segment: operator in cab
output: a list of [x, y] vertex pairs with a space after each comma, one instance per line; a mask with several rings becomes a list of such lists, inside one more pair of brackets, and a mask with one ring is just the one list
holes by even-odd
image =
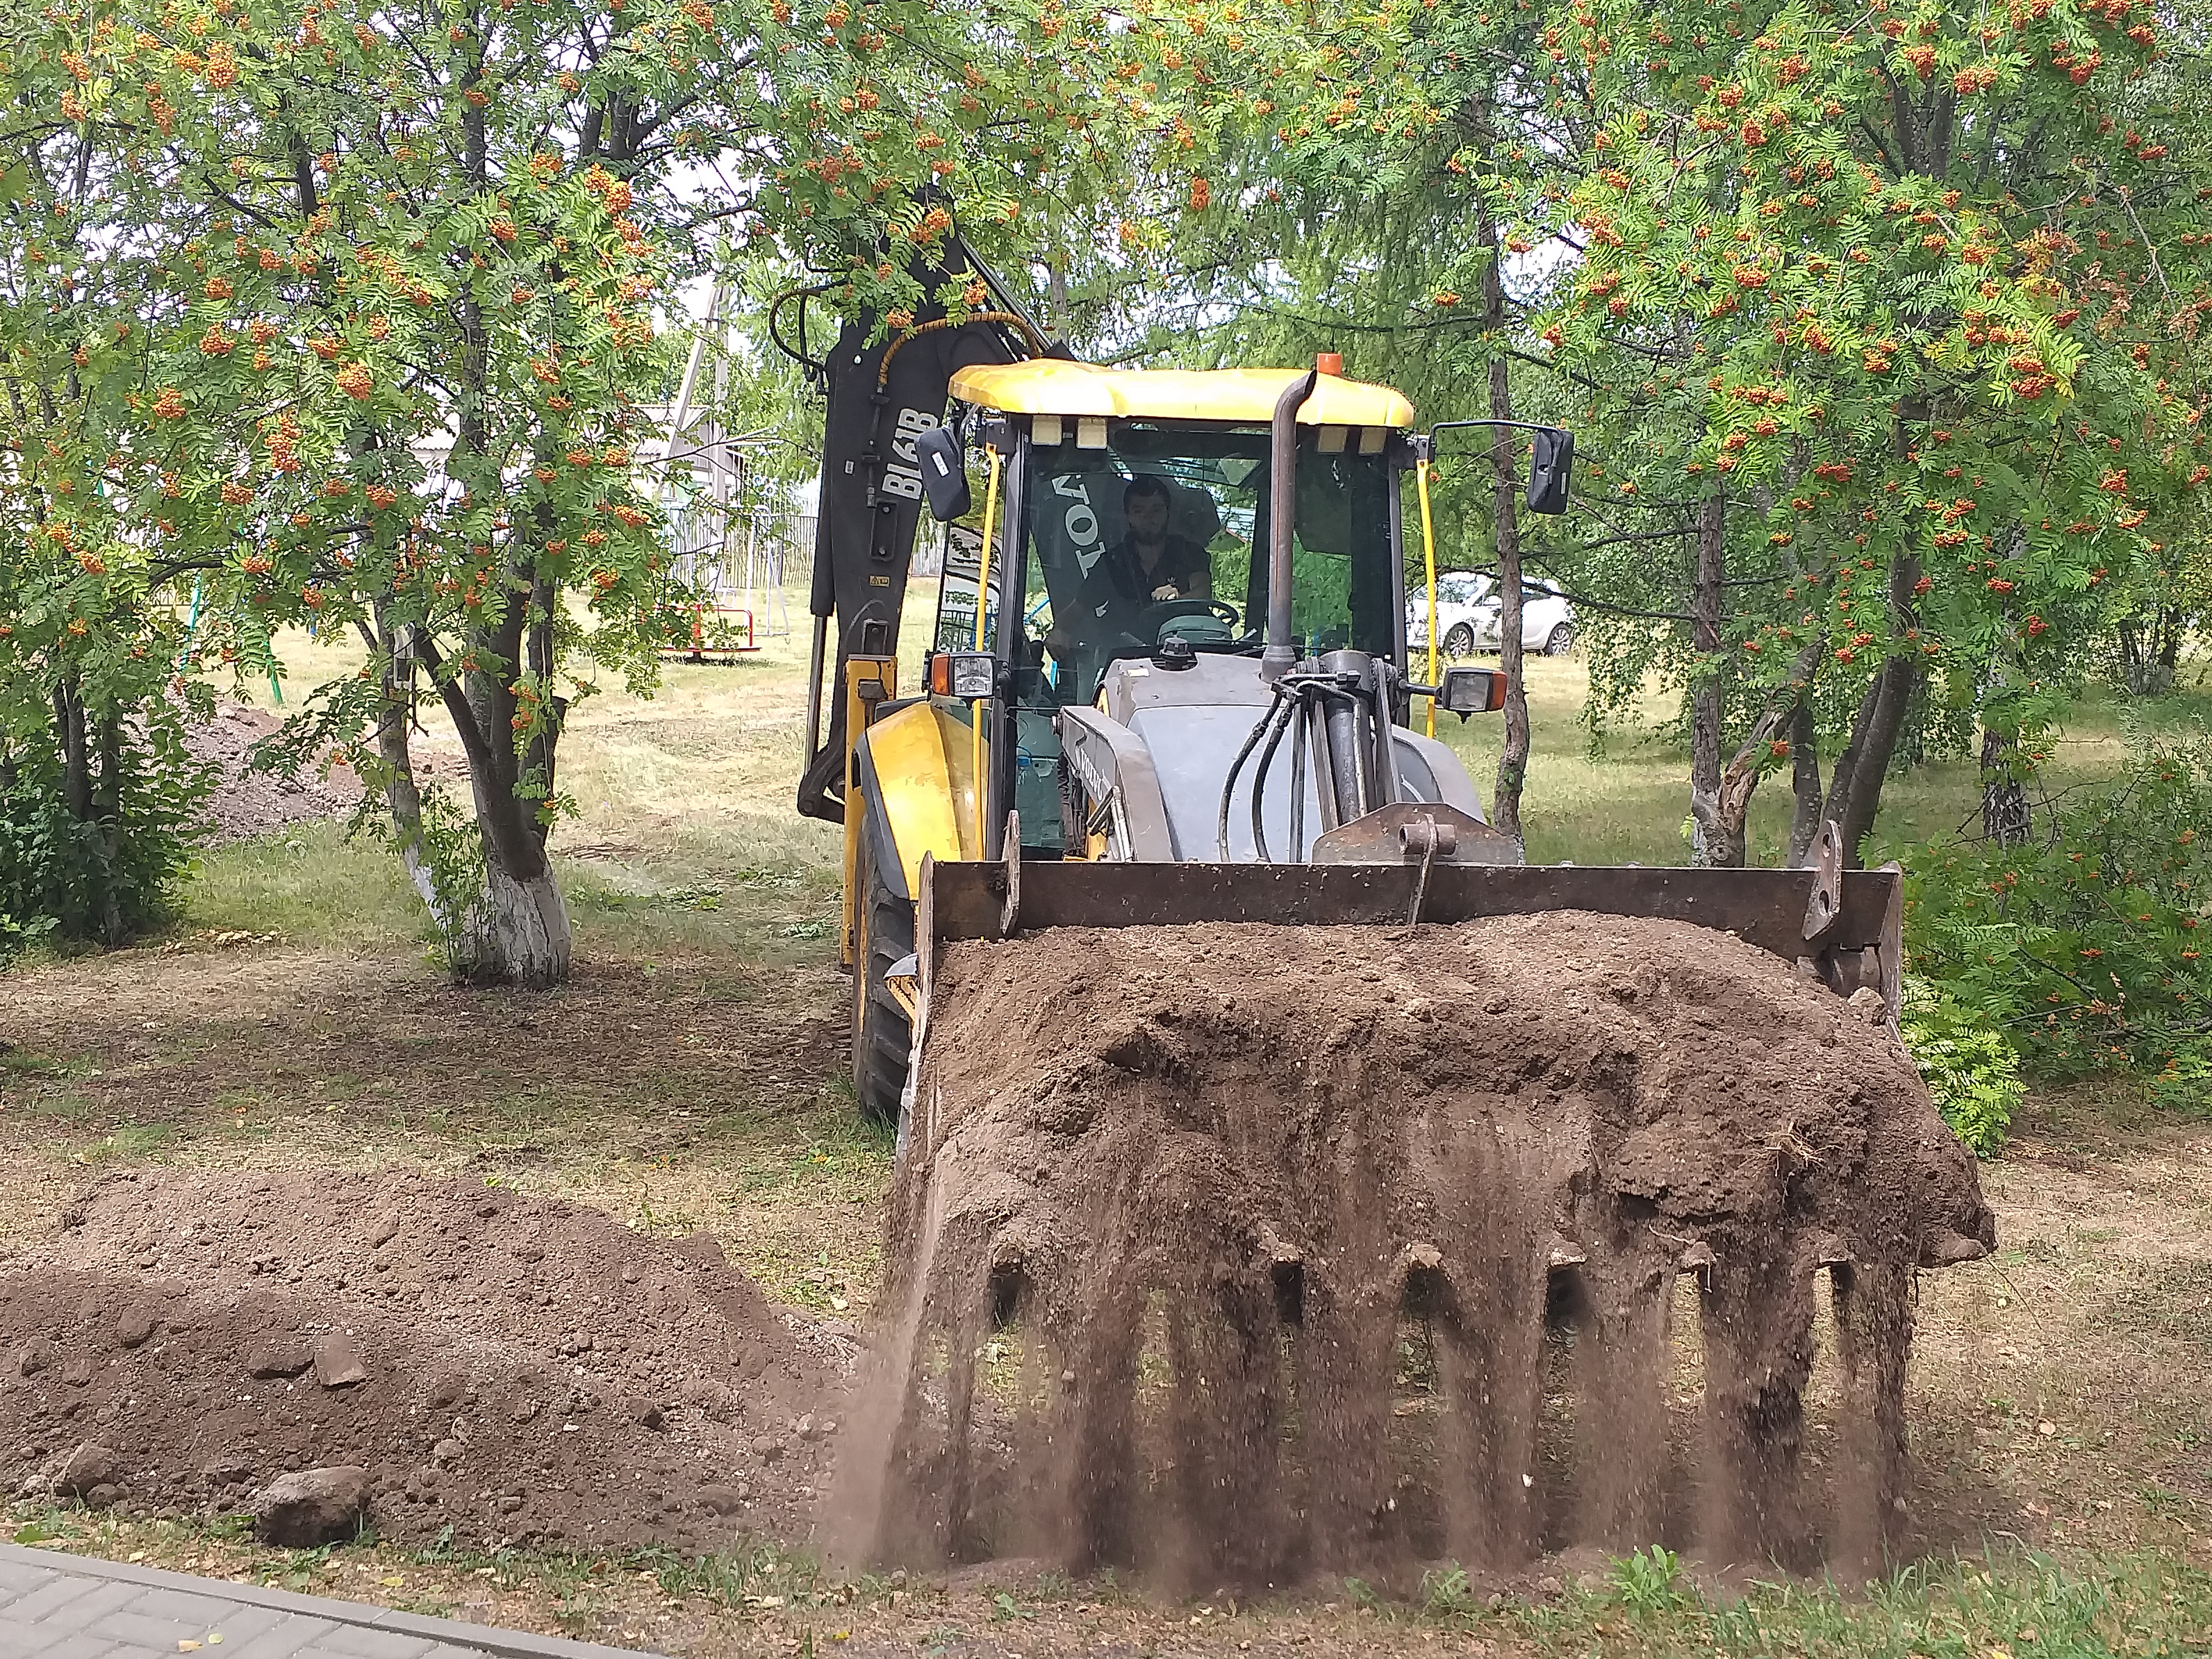
[[1081, 593], [1066, 627], [1055, 629], [1050, 642], [1056, 653], [1064, 655], [1080, 646], [1095, 646], [1133, 631], [1145, 611], [1154, 605], [1185, 599], [1206, 600], [1212, 596], [1211, 559], [1205, 547], [1170, 528], [1175, 505], [1170, 484], [1157, 475], [1139, 474], [1127, 481], [1123, 492], [1123, 538], [1107, 546], [1083, 580]]
[[1123, 494], [1124, 538], [1106, 550], [1087, 580], [1086, 605], [1101, 622], [1118, 622], [1124, 627], [1151, 605], [1181, 599], [1205, 599], [1212, 598], [1211, 560], [1206, 548], [1170, 529], [1175, 503], [1170, 483], [1158, 476], [1139, 473], [1127, 483]]
[[[1140, 472], [1125, 483], [1122, 497], [1124, 535], [1105, 547], [1087, 574], [1064, 622], [1056, 623], [1044, 643], [1086, 695], [1112, 656], [1151, 645], [1157, 619], [1146, 614], [1155, 606], [1182, 603], [1204, 609], [1212, 596], [1212, 557], [1205, 545], [1173, 527], [1178, 505], [1173, 483], [1157, 475]], [[1210, 495], [1200, 492], [1197, 506], [1218, 524], [1218, 511]]]

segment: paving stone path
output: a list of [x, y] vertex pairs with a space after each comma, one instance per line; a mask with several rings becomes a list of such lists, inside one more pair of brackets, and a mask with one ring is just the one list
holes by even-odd
[[379, 1607], [10, 1545], [0, 1545], [0, 1659], [151, 1659], [191, 1652], [202, 1659], [642, 1659], [631, 1650], [406, 1613]]

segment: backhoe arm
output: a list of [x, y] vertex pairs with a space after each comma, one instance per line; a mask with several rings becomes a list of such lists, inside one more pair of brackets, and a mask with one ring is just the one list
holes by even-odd
[[[923, 491], [914, 444], [919, 434], [943, 422], [951, 376], [963, 367], [1065, 351], [1047, 340], [998, 281], [956, 237], [939, 265], [916, 273], [933, 289], [962, 268], [981, 274], [991, 308], [947, 318], [939, 308], [921, 309], [912, 325], [871, 343], [878, 319], [866, 313], [848, 320], [825, 360], [813, 364], [828, 399], [810, 608], [814, 619], [808, 697], [808, 762], [799, 788], [798, 808], [805, 816], [842, 823], [847, 732], [843, 686], [851, 658], [895, 657]], [[829, 629], [836, 623], [836, 655], [830, 657]]]

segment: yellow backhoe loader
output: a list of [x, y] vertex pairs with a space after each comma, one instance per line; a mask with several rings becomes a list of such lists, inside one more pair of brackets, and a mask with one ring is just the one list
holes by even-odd
[[[830, 390], [804, 810], [843, 822], [854, 1083], [863, 1110], [900, 1136], [888, 1240], [882, 1443], [854, 1455], [883, 1480], [879, 1543], [965, 1553], [1011, 1529], [1081, 1561], [1146, 1558], [1141, 1511], [1206, 1570], [1272, 1577], [1294, 1562], [1355, 1563], [1398, 1534], [1414, 1553], [1527, 1547], [1544, 1502], [1585, 1508], [1618, 1546], [1653, 1538], [1668, 1451], [1665, 1340], [1677, 1273], [1698, 1279], [1719, 1547], [1765, 1548], [1792, 1528], [1815, 1276], [1832, 1276], [1851, 1427], [1869, 1471], [1844, 1536], [1887, 1532], [1899, 1512], [1911, 1273], [1984, 1254], [1994, 1235], [1968, 1159], [1936, 1117], [1894, 1036], [1901, 981], [1899, 874], [1845, 869], [1832, 826], [1808, 869], [1528, 867], [1435, 726], [1503, 707], [1500, 673], [1408, 655], [1407, 520], [1417, 517], [1432, 641], [1436, 579], [1428, 472], [1437, 438], [1396, 391], [1347, 380], [1330, 356], [1310, 369], [1124, 370], [1073, 362], [1003, 300], [997, 310], [872, 337], [856, 320], [818, 367]], [[1555, 1313], [1587, 1328], [1586, 1482], [1539, 1492], [1544, 1332]], [[900, 684], [896, 635], [923, 504], [951, 532], [921, 683]], [[1574, 451], [1568, 433], [1530, 427], [1529, 507], [1564, 511]], [[976, 1381], [988, 1327], [1022, 1330], [1023, 1380], [1003, 1399]], [[1407, 1376], [1392, 1320], [1430, 1334], [1443, 1392]], [[1439, 1508], [1419, 1525], [1392, 1519], [1399, 1498], [1430, 1488]]]
[[[806, 810], [844, 823], [844, 958], [853, 968], [852, 1068], [863, 1110], [896, 1124], [934, 945], [1043, 927], [1251, 921], [1322, 925], [1567, 910], [1683, 920], [1730, 932], [1789, 961], [1806, 960], [1839, 994], [1874, 985], [1893, 1012], [1900, 992], [1899, 876], [1842, 869], [1831, 838], [1814, 869], [1743, 870], [1523, 866], [1520, 843], [1488, 826], [1474, 785], [1434, 720], [1502, 708], [1504, 686], [1497, 671], [1408, 661], [1401, 474], [1415, 473], [1431, 608], [1435, 578], [1426, 476], [1434, 440], [1399, 392], [1342, 378], [1333, 358], [1312, 370], [1109, 370], [1051, 356], [1012, 309], [869, 344], [854, 325], [825, 367], [832, 400], [818, 550]], [[973, 517], [980, 481], [981, 526], [952, 534], [921, 684], [898, 684], [896, 639], [920, 507], [950, 522]], [[1570, 487], [1571, 434], [1533, 427], [1529, 507], [1561, 512]], [[831, 620], [840, 628], [826, 741], [822, 711]]]

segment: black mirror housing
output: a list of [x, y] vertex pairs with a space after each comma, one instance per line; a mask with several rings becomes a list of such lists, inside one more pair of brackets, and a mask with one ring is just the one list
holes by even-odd
[[1539, 428], [1534, 431], [1526, 501], [1531, 513], [1551, 515], [1562, 514], [1567, 510], [1575, 447], [1573, 434], [1564, 429]]
[[1437, 707], [1464, 720], [1472, 714], [1494, 712], [1504, 709], [1509, 678], [1503, 671], [1468, 666], [1454, 666], [1445, 670], [1437, 696]]
[[921, 433], [915, 440], [916, 458], [921, 474], [923, 488], [933, 517], [939, 522], [951, 522], [965, 515], [971, 508], [972, 498], [965, 470], [963, 446], [951, 427], [937, 426]]

